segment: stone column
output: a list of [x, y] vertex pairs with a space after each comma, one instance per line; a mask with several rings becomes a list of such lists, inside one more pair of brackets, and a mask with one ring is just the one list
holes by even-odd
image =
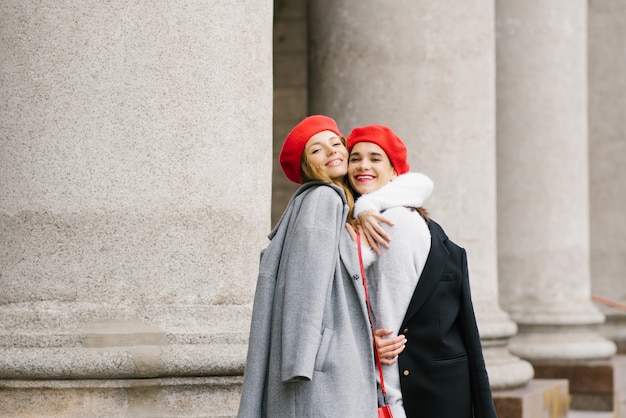
[[108, 416], [164, 414], [194, 416], [227, 411], [235, 415], [247, 343], [250, 308], [258, 267], [258, 257], [270, 227], [272, 98], [272, 2], [254, 0], [237, 1], [87, 2], [72, 0], [45, 3], [27, 0], [0, 3], [0, 139], [0, 380], [0, 416], [18, 416], [17, 411], [61, 411], [72, 416], [94, 416], [94, 411]]
[[467, 249], [474, 302], [492, 387], [499, 389], [524, 385], [534, 375], [531, 365], [510, 354], [506, 348], [509, 338], [516, 333], [516, 326], [499, 306], [496, 251], [495, 94], [493, 8], [489, 3], [462, 3], [445, 0], [435, 2], [422, 0], [378, 1], [316, 0], [311, 3], [309, 28], [311, 53], [309, 94], [311, 113], [325, 113], [335, 117], [346, 132], [355, 126], [376, 123], [388, 125], [407, 143], [412, 171], [424, 172], [435, 181], [434, 194], [425, 205], [446, 230], [451, 239]]
[[608, 358], [615, 353], [615, 345], [598, 334], [593, 328], [603, 322], [603, 316], [590, 300], [589, 229], [589, 181], [587, 131], [586, 0], [538, 1], [527, 2], [497, 1], [497, 90], [498, 234], [501, 301], [519, 327], [519, 334], [511, 340], [511, 352], [536, 364], [545, 361], [574, 360]]
[[[623, 216], [626, 203], [626, 118], [624, 118], [626, 82], [626, 57], [623, 52], [626, 41], [626, 3], [619, 0], [594, 0], [589, 2], [589, 52], [589, 131], [591, 266], [592, 294], [626, 304], [626, 289], [624, 285], [626, 274], [626, 223]], [[600, 305], [607, 318], [601, 333], [617, 343], [620, 352], [626, 354], [626, 311]]]
[[274, 18], [273, 70], [274, 74], [273, 97], [273, 166], [272, 189], [272, 226], [277, 223], [284, 211], [290, 199], [299, 186], [286, 178], [280, 166], [279, 155], [285, 138], [294, 126], [308, 115], [307, 96], [308, 64], [307, 29], [307, 0], [286, 0], [284, 1], [275, 1]]

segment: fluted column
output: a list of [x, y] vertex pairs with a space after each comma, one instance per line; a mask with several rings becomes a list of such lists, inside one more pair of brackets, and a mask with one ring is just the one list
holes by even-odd
[[[127, 379], [111, 385], [106, 381], [130, 378], [241, 375], [245, 358], [250, 309], [258, 267], [258, 256], [270, 227], [272, 99], [272, 2], [248, 0], [234, 2], [198, 1], [130, 2], [119, 0], [103, 2], [64, 1], [46, 2], [24, 0], [0, 3], [0, 141], [0, 380], [2, 391], [0, 415], [14, 416], [10, 409], [28, 385], [13, 383], [17, 379], [60, 390], [71, 386], [74, 379], [89, 379], [88, 396], [98, 391], [125, 388]], [[81, 403], [121, 417], [105, 401], [124, 409], [131, 396], [102, 396], [99, 401]], [[161, 413], [175, 404], [189, 412], [211, 392], [205, 389], [177, 403], [176, 396]], [[94, 416], [66, 399], [66, 408], [81, 416]], [[169, 395], [163, 392], [145, 407], [159, 408]], [[237, 391], [231, 391], [223, 410], [236, 408]], [[194, 382], [178, 382], [173, 386], [189, 389]]]
[[561, 0], [549, 2], [534, 0], [525, 2], [497, 1], [497, 95], [498, 233], [501, 302], [519, 326], [519, 333], [511, 342], [511, 352], [534, 362], [561, 360], [606, 358], [615, 353], [615, 345], [595, 332], [594, 327], [603, 322], [604, 317], [590, 300], [589, 229], [589, 176], [587, 132], [586, 0]]
[[325, 113], [335, 117], [347, 133], [353, 126], [376, 123], [387, 124], [407, 143], [412, 170], [427, 173], [435, 182], [434, 194], [425, 205], [435, 220], [440, 221], [450, 237], [468, 251], [473, 297], [491, 383], [494, 388], [520, 387], [532, 378], [533, 372], [531, 365], [510, 354], [507, 349], [508, 340], [516, 331], [516, 326], [499, 306], [496, 249], [495, 95], [493, 7], [488, 3], [462, 3], [445, 0], [436, 2], [419, 0], [382, 1], [313, 0], [311, 4], [309, 25], [311, 55], [309, 92], [311, 113]]
[[[626, 107], [626, 77], [626, 57], [623, 52], [626, 39], [626, 3], [619, 0], [594, 0], [589, 2], [589, 49], [588, 53], [589, 71], [589, 133], [591, 266], [592, 290], [595, 295], [613, 300], [626, 305], [626, 226], [624, 219], [624, 209], [626, 203], [626, 122], [623, 112]], [[617, 342], [620, 351], [626, 353], [626, 329], [623, 325], [626, 320], [626, 311], [600, 305], [607, 318], [602, 334]]]

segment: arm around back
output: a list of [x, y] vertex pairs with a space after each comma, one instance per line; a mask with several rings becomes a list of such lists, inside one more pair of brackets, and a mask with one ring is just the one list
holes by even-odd
[[399, 206], [421, 207], [425, 201], [432, 193], [434, 186], [433, 181], [428, 177], [421, 173], [407, 173], [397, 177], [392, 181], [376, 191], [371, 193], [362, 195], [355, 203], [354, 212], [355, 217], [362, 213], [370, 211], [380, 212], [386, 209]]

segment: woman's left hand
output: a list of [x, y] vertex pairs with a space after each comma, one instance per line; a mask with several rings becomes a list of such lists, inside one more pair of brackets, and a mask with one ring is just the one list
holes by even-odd
[[370, 212], [365, 212], [358, 215], [358, 219], [361, 226], [361, 230], [367, 241], [373, 250], [380, 256], [381, 252], [378, 246], [379, 244], [385, 248], [389, 248], [389, 244], [391, 240], [390, 236], [388, 235], [380, 225], [380, 223], [385, 223], [393, 227], [393, 222], [374, 211], [368, 211]]
[[383, 328], [375, 330], [375, 339], [381, 363], [387, 365], [395, 364], [398, 360], [398, 355], [404, 350], [406, 343], [406, 338], [403, 334], [392, 338], [382, 338], [386, 336], [393, 334], [393, 330]]

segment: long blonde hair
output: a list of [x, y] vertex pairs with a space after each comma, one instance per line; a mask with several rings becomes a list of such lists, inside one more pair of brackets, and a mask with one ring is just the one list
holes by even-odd
[[[302, 182], [305, 183], [311, 181], [321, 181], [334, 184], [343, 190], [346, 198], [349, 209], [347, 221], [353, 226], [355, 226], [355, 220], [353, 219], [354, 199], [352, 192], [346, 185], [347, 180], [345, 175], [341, 180], [331, 179], [325, 171], [324, 172], [320, 166], [312, 166], [309, 161], [305, 152], [303, 151], [301, 161], [301, 174]], [[342, 143], [346, 147], [346, 138], [340, 137]]]

